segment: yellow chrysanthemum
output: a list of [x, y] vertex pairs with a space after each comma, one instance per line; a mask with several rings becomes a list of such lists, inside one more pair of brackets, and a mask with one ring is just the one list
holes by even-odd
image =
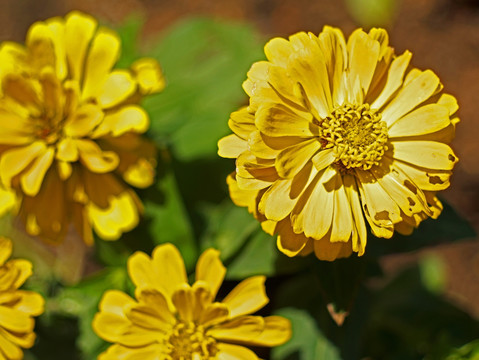
[[280, 250], [289, 256], [314, 252], [319, 259], [328, 260], [349, 256], [353, 252], [364, 254], [367, 238], [366, 220], [375, 236], [390, 238], [395, 230], [404, 234], [410, 233], [426, 217], [438, 217], [442, 207], [434, 193], [448, 187], [450, 175], [457, 158], [447, 144], [452, 140], [458, 118], [453, 116], [458, 107], [454, 96], [441, 93], [442, 86], [437, 76], [430, 70], [423, 71], [410, 67], [411, 52], [396, 56], [389, 44], [386, 30], [372, 29], [368, 34], [358, 28], [346, 41], [340, 29], [327, 27], [317, 36], [300, 32], [287, 39], [275, 38], [266, 44], [265, 51], [268, 60], [254, 63], [243, 86], [250, 99], [250, 105], [232, 114], [229, 124], [234, 134], [219, 140], [219, 155], [236, 159], [236, 171], [228, 179], [231, 197], [238, 206], [246, 206], [262, 224], [265, 231], [278, 235], [277, 244]]
[[268, 302], [264, 286], [265, 277], [261, 276], [252, 277], [241, 282], [220, 303], [214, 300], [223, 280], [226, 271], [219, 258], [219, 251], [210, 248], [200, 256], [196, 268], [196, 281], [191, 287], [188, 283], [187, 276], [182, 257], [177, 248], [169, 243], [156, 247], [151, 258], [142, 252], [138, 252], [129, 257], [128, 268], [130, 276], [137, 288], [135, 292], [136, 300], [120, 291], [109, 291], [104, 294], [99, 306], [100, 311], [93, 320], [93, 327], [96, 333], [105, 340], [115, 343], [99, 356], [100, 360], [134, 359], [151, 360], [157, 359], [174, 360], [207, 360], [220, 359], [257, 360], [255, 353], [243, 346], [277, 346], [287, 341], [291, 335], [290, 323], [287, 319], [277, 316], [262, 317], [249, 315], [265, 306]]
[[12, 251], [12, 242], [4, 237], [0, 237], [0, 359], [17, 360], [23, 358], [23, 352], [21, 348], [29, 348], [33, 346], [35, 339], [33, 316], [37, 316], [44, 312], [44, 300], [39, 294], [31, 291], [19, 290], [19, 288], [32, 275], [32, 265], [29, 261], [21, 259], [7, 260], [11, 255]]
[[78, 12], [72, 12], [64, 18], [55, 18], [33, 24], [28, 32], [25, 46], [10, 42], [2, 43], [0, 50], [0, 150], [0, 211], [4, 212], [15, 205], [30, 234], [40, 236], [51, 241], [62, 241], [71, 222], [87, 243], [92, 243], [91, 226], [103, 239], [116, 239], [125, 231], [131, 230], [137, 223], [141, 202], [127, 184], [139, 187], [147, 187], [152, 183], [155, 170], [155, 147], [140, 136], [149, 126], [149, 118], [138, 103], [144, 95], [160, 91], [165, 86], [159, 66], [154, 59], [139, 59], [128, 69], [113, 69], [120, 53], [120, 39], [116, 33], [98, 25], [94, 18]]

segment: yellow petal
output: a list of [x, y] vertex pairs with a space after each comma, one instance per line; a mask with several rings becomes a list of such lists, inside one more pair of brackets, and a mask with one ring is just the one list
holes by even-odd
[[37, 141], [27, 146], [14, 148], [6, 151], [1, 155], [0, 166], [0, 178], [5, 186], [10, 187], [10, 183], [12, 178], [21, 172], [38, 156], [46, 150], [46, 146], [43, 142]]
[[393, 142], [394, 150], [394, 158], [401, 160], [414, 165], [426, 168], [441, 170], [451, 170], [454, 166], [458, 159], [450, 147], [445, 144], [433, 141], [398, 141]]
[[400, 161], [394, 161], [394, 167], [398, 167], [402, 172], [408, 175], [408, 176], [420, 189], [430, 191], [436, 191], [443, 190], [449, 187], [450, 184], [449, 179], [453, 172], [449, 171], [433, 170], [419, 167]]
[[204, 326], [205, 328], [210, 326], [227, 320], [229, 315], [229, 311], [226, 305], [218, 302], [214, 302], [207, 306], [201, 314], [200, 318], [198, 319], [198, 323]]
[[297, 234], [293, 232], [293, 229], [289, 219], [286, 219], [279, 222], [276, 228], [276, 232], [278, 233], [277, 240], [277, 246], [280, 251], [286, 255], [290, 257], [295, 256], [302, 251], [308, 242], [308, 238], [303, 235], [305, 234]]
[[287, 319], [280, 316], [269, 316], [264, 318], [264, 328], [260, 335], [251, 340], [248, 341], [248, 345], [259, 346], [263, 346], [272, 347], [282, 345], [290, 339], [292, 335], [291, 322]]
[[297, 174], [321, 147], [321, 145], [317, 139], [313, 139], [305, 141], [285, 149], [279, 153], [275, 163], [275, 167], [281, 177], [286, 178], [291, 178]]
[[120, 316], [124, 316], [124, 309], [128, 306], [135, 304], [135, 301], [128, 295], [118, 290], [109, 290], [104, 293], [99, 305], [100, 312], [105, 312], [114, 314]]
[[248, 107], [244, 107], [237, 111], [231, 113], [230, 118], [228, 124], [231, 130], [242, 139], [247, 140], [252, 132], [257, 130], [255, 123], [255, 114], [253, 114], [248, 111]]
[[26, 280], [31, 276], [33, 272], [32, 269], [32, 263], [29, 261], [25, 259], [13, 259], [8, 262], [13, 269], [14, 267], [17, 272], [16, 278], [11, 287], [18, 288], [23, 285]]
[[388, 73], [387, 81], [385, 86], [378, 97], [376, 99], [371, 105], [371, 109], [380, 109], [390, 98], [402, 84], [403, 80], [404, 74], [409, 64], [412, 54], [408, 51], [394, 59], [391, 64]]
[[438, 77], [431, 70], [426, 70], [420, 74], [408, 83], [405, 83], [398, 93], [390, 102], [386, 108], [382, 111], [382, 119], [387, 123], [389, 128], [401, 117], [432, 96], [440, 85]]
[[188, 284], [184, 283], [179, 285], [179, 288], [173, 293], [172, 297], [172, 301], [178, 313], [180, 319], [189, 322], [194, 321], [198, 317], [199, 313], [195, 312], [196, 305], [196, 301], [194, 291]]
[[139, 158], [137, 162], [132, 164], [124, 171], [123, 175], [123, 179], [131, 185], [140, 188], [145, 188], [153, 184], [154, 179], [155, 175], [155, 169], [151, 161], [149, 161], [143, 158]]
[[82, 100], [84, 100], [97, 97], [113, 66], [116, 62], [118, 58], [120, 50], [120, 40], [117, 34], [110, 30], [105, 28], [100, 28], [96, 34], [92, 41], [91, 47], [86, 60], [86, 64], [84, 81], [82, 95]]
[[316, 170], [320, 171], [322, 170], [333, 163], [336, 159], [335, 153], [333, 148], [329, 149], [322, 150], [317, 153], [311, 159], [316, 169]]
[[23, 352], [18, 345], [15, 344], [7, 339], [4, 335], [0, 333], [0, 346], [1, 352], [5, 355], [7, 359], [22, 359], [23, 357]]
[[234, 134], [232, 134], [222, 138], [218, 142], [218, 155], [225, 158], [236, 158], [243, 152], [248, 150], [248, 143], [244, 140]]
[[223, 281], [226, 270], [222, 263], [220, 259], [220, 251], [210, 248], [203, 252], [199, 258], [196, 267], [195, 275], [196, 277], [196, 281], [203, 281], [208, 284], [213, 298], [216, 296], [217, 292], [221, 285]]
[[102, 121], [104, 115], [102, 111], [98, 106], [91, 104], [86, 104], [81, 106], [76, 110], [74, 114], [67, 119], [64, 126], [64, 132], [67, 136], [79, 138], [86, 136], [91, 133], [96, 126]]
[[20, 301], [14, 305], [14, 309], [16, 309], [24, 313], [28, 314], [32, 316], [37, 316], [43, 313], [45, 301], [41, 295], [35, 292], [31, 291], [17, 290], [19, 291], [15, 292], [21, 296]]
[[290, 214], [294, 207], [297, 201], [297, 198], [291, 198], [291, 192], [292, 180], [286, 179], [288, 180], [277, 180], [263, 195], [258, 205], [259, 211], [264, 214], [269, 220], [280, 221]]
[[53, 147], [48, 147], [44, 153], [36, 158], [33, 163], [28, 170], [23, 173], [21, 177], [21, 184], [23, 192], [27, 195], [32, 196], [37, 195], [39, 191], [46, 173], [50, 167], [53, 161], [54, 155], [54, 151]]
[[343, 186], [341, 176], [337, 174], [336, 179], [336, 189], [334, 192], [334, 212], [332, 222], [331, 236], [330, 241], [333, 242], [346, 242], [350, 239], [352, 231], [353, 221], [350, 205]]
[[13, 247], [12, 242], [11, 240], [5, 237], [1, 236], [0, 237], [0, 266], [2, 266], [8, 259], [11, 255]]
[[159, 273], [161, 277], [161, 281], [167, 293], [165, 295], [170, 297], [180, 284], [188, 283], [186, 271], [183, 259], [178, 249], [170, 243], [158, 246], [153, 250], [152, 257], [152, 265], [159, 270]]
[[358, 186], [360, 191], [363, 209], [374, 234], [379, 237], [388, 237], [392, 236], [391, 230], [393, 226], [393, 224], [401, 221], [400, 210], [397, 205], [378, 183], [373, 180], [371, 174], [357, 170], [357, 174], [359, 178]]
[[220, 341], [233, 342], [233, 343], [238, 342], [247, 343], [260, 335], [264, 328], [264, 321], [262, 317], [258, 316], [241, 316], [214, 326], [206, 332], [209, 335]]
[[322, 173], [318, 174], [301, 197], [296, 208], [293, 211], [292, 220], [294, 232], [299, 233], [304, 232], [305, 236], [315, 239], [320, 239], [327, 233], [331, 226], [334, 206], [334, 188], [336, 172], [333, 168], [326, 168]]
[[360, 29], [358, 29], [352, 33], [348, 40], [348, 44], [347, 44], [349, 55], [349, 77], [354, 80], [358, 78], [360, 83], [360, 87], [364, 94], [367, 92], [375, 71], [379, 56], [380, 47], [378, 42], [373, 39]]
[[[24, 333], [15, 333], [7, 331], [4, 329], [0, 328], [0, 334], [1, 334], [9, 341], [23, 348], [31, 348], [34, 344], [36, 337], [36, 336], [34, 332]], [[5, 359], [1, 357], [0, 357], [0, 359]], [[1, 351], [0, 354], [1, 356]]]
[[97, 24], [96, 20], [90, 16], [77, 11], [73, 11], [66, 16], [65, 29], [65, 50], [69, 66], [70, 76], [79, 82], [82, 79], [85, 62], [85, 57], [87, 53], [88, 47], [95, 31]]
[[351, 243], [337, 242], [333, 243], [329, 241], [330, 231], [323, 239], [319, 240], [313, 240], [314, 249], [315, 255], [319, 260], [329, 261], [333, 261], [339, 258], [349, 257], [352, 252]]
[[[153, 309], [151, 307], [140, 304], [132, 307], [126, 311], [126, 315], [129, 320], [134, 324], [139, 327], [151, 330], [158, 331], [163, 333], [171, 329], [171, 324], [165, 321], [164, 318]], [[147, 339], [147, 343], [149, 343], [151, 339]], [[145, 343], [141, 345], [145, 345]]]
[[98, 173], [105, 173], [113, 171], [118, 166], [119, 162], [119, 158], [117, 154], [112, 151], [103, 151], [94, 141], [88, 140], [79, 139], [75, 142], [79, 151], [80, 159], [87, 168], [93, 172]]
[[437, 103], [439, 105], [441, 105], [447, 107], [449, 111], [449, 115], [451, 116], [456, 113], [459, 107], [457, 101], [455, 97], [449, 94], [442, 94]]
[[243, 346], [224, 343], [218, 343], [218, 352], [216, 356], [217, 360], [259, 360], [259, 358], [249, 349]]
[[144, 304], [148, 307], [155, 313], [157, 317], [161, 318], [162, 321], [169, 324], [174, 324], [176, 320], [175, 316], [170, 312], [168, 302], [163, 294], [158, 289], [152, 288], [140, 288], [137, 292], [137, 297], [140, 303]]
[[343, 179], [343, 183], [345, 188], [346, 196], [347, 194], [349, 204], [350, 204], [353, 217], [353, 232], [351, 241], [352, 243], [352, 249], [356, 252], [358, 252], [358, 256], [362, 256], [364, 253], [367, 241], [367, 231], [364, 217], [359, 196], [359, 192], [356, 183], [356, 178], [350, 175], [346, 175]]
[[166, 84], [165, 79], [162, 73], [160, 66], [156, 60], [152, 58], [141, 58], [133, 63], [131, 67], [136, 76], [136, 80], [138, 83], [139, 89], [142, 94], [150, 94], [159, 92], [163, 90]]
[[65, 137], [60, 140], [57, 145], [57, 149], [56, 156], [57, 159], [64, 163], [67, 162], [73, 162], [77, 161], [79, 157], [79, 153], [77, 145], [75, 139]]
[[139, 218], [137, 205], [131, 195], [126, 191], [116, 197], [113, 197], [108, 208], [102, 209], [91, 203], [87, 207], [87, 213], [97, 234], [102, 238], [106, 240], [115, 240], [119, 238], [122, 233], [132, 230], [138, 224]]
[[263, 133], [269, 136], [290, 136], [309, 137], [318, 135], [319, 131], [317, 125], [312, 124], [313, 117], [311, 113], [293, 109], [282, 104], [275, 104], [271, 106], [261, 106], [256, 113], [255, 118], [255, 123], [258, 129]]
[[165, 346], [158, 344], [152, 344], [147, 346], [141, 347], [129, 347], [123, 346], [119, 344], [116, 344], [109, 347], [106, 352], [101, 353], [98, 358], [98, 360], [157, 360], [162, 358], [157, 357], [166, 351]]
[[389, 137], [414, 136], [431, 133], [447, 127], [450, 123], [449, 114], [449, 109], [444, 106], [436, 104], [428, 104], [413, 111], [395, 122], [388, 130]]
[[222, 302], [223, 304], [227, 305], [230, 311], [230, 316], [233, 318], [241, 315], [250, 314], [260, 309], [266, 305], [269, 300], [266, 295], [264, 286], [265, 278], [264, 276], [254, 276], [240, 282], [225, 298]]
[[106, 109], [117, 105], [123, 102], [135, 92], [136, 88], [136, 84], [130, 73], [124, 70], [114, 70], [107, 76], [105, 80], [97, 90], [97, 98], [102, 108]]
[[340, 29], [325, 26], [318, 37], [318, 43], [324, 55], [326, 65], [328, 69], [330, 85], [333, 93], [333, 104], [340, 104], [340, 98], [344, 98], [344, 95], [339, 94], [341, 80], [345, 69], [347, 66], [347, 54], [344, 36]]
[[17, 199], [14, 191], [12, 190], [7, 190], [0, 187], [0, 216], [2, 216], [8, 211], [15, 207], [17, 203]]
[[274, 38], [268, 41], [264, 47], [264, 51], [266, 56], [268, 60], [276, 65], [280, 65], [281, 66], [286, 67], [288, 58], [294, 51], [292, 47], [290, 42], [285, 39], [281, 38]]
[[34, 324], [34, 320], [29, 316], [21, 311], [0, 305], [0, 325], [6, 329], [15, 332], [28, 332], [33, 331]]
[[116, 111], [110, 112], [106, 115], [103, 121], [91, 137], [95, 138], [110, 134], [116, 137], [120, 136], [130, 131], [141, 133], [145, 132], [148, 128], [150, 123], [149, 118], [145, 111], [140, 106], [133, 105], [122, 107]]

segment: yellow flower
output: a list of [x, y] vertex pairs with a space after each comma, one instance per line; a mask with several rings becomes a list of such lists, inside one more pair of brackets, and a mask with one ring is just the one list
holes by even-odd
[[219, 251], [210, 248], [200, 256], [196, 268], [196, 280], [191, 287], [188, 283], [187, 276], [183, 260], [177, 248], [169, 243], [155, 247], [152, 258], [141, 252], [137, 252], [129, 258], [128, 269], [131, 279], [137, 287], [135, 293], [137, 301], [122, 292], [113, 290], [105, 293], [99, 305], [100, 312], [93, 319], [93, 327], [96, 333], [105, 340], [115, 343], [99, 356], [99, 360], [133, 359], [152, 360], [156, 359], [185, 360], [239, 359], [250, 360], [258, 359], [256, 355], [243, 345], [260, 346], [277, 346], [287, 341], [291, 335], [290, 323], [287, 319], [277, 316], [262, 317], [249, 315], [265, 306], [269, 301], [265, 293], [264, 276], [255, 276], [240, 282], [220, 303], [214, 300], [223, 280], [226, 271], [219, 258]]
[[251, 68], [243, 87], [250, 98], [250, 105], [232, 113], [229, 125], [234, 133], [219, 141], [219, 155], [236, 159], [236, 171], [227, 179], [232, 199], [238, 206], [247, 206], [269, 234], [277, 234], [277, 247], [288, 256], [303, 255], [314, 252], [319, 259], [328, 260], [349, 256], [353, 252], [364, 254], [367, 238], [366, 221], [375, 237], [391, 238], [395, 230], [407, 235], [427, 217], [437, 218], [443, 208], [435, 194], [449, 186], [450, 175], [457, 158], [447, 144], [452, 140], [458, 118], [453, 117], [458, 107], [454, 97], [443, 93], [439, 78], [431, 70], [421, 71], [410, 66], [411, 53], [407, 51], [397, 57], [388, 43], [388, 34], [383, 29], [372, 29], [368, 34], [358, 28], [346, 41], [340, 29], [327, 27], [317, 36], [300, 32], [287, 39], [275, 38], [265, 45], [266, 61], [257, 62]]
[[32, 275], [32, 265], [28, 260], [19, 259], [6, 261], [10, 257], [12, 250], [12, 241], [6, 238], [0, 236], [0, 359], [14, 360], [23, 358], [23, 352], [21, 348], [29, 348], [33, 346], [35, 339], [33, 316], [37, 316], [44, 312], [44, 300], [39, 294], [31, 291], [19, 290], [19, 287]]
[[138, 214], [142, 206], [136, 195], [127, 184], [139, 187], [147, 187], [152, 183], [155, 171], [155, 147], [140, 136], [149, 126], [149, 118], [138, 103], [144, 95], [160, 91], [165, 86], [158, 63], [152, 59], [139, 59], [128, 69], [113, 69], [120, 53], [120, 39], [116, 33], [98, 25], [94, 18], [78, 12], [72, 12], [64, 18], [55, 18], [33, 24], [27, 34], [25, 45], [5, 41], [0, 48], [0, 213], [14, 206], [26, 225], [28, 233], [55, 242], [62, 241], [71, 222], [87, 244], [92, 242], [92, 226], [100, 237], [109, 240], [117, 239], [122, 232], [130, 230], [138, 224]]

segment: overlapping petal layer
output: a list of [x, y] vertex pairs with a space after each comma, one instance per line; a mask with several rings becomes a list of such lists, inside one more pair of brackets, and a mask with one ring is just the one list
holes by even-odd
[[22, 259], [8, 260], [12, 251], [12, 241], [6, 238], [0, 236], [0, 358], [10, 360], [23, 359], [23, 353], [22, 348], [29, 348], [33, 346], [35, 340], [34, 325], [34, 321], [33, 317], [43, 313], [44, 307], [44, 300], [38, 293], [19, 289], [23, 284], [32, 274], [32, 266], [30, 262]]
[[120, 55], [121, 42], [117, 34], [111, 30], [98, 25], [95, 19], [79, 12], [71, 12], [63, 18], [54, 18], [33, 24], [28, 32], [25, 44], [3, 43], [0, 48], [0, 89], [0, 212], [14, 207], [24, 221], [28, 232], [53, 242], [60, 242], [72, 224], [88, 244], [92, 242], [92, 226], [100, 237], [109, 240], [117, 239], [121, 233], [132, 229], [138, 222], [141, 203], [129, 186], [148, 187], [153, 181], [156, 163], [154, 146], [140, 135], [149, 128], [148, 115], [138, 104], [142, 96], [163, 90], [164, 82], [159, 65], [153, 58], [141, 59], [135, 62], [130, 69], [113, 69]]
[[120, 291], [112, 290], [104, 294], [93, 322], [93, 328], [100, 337], [113, 343], [99, 358], [104, 360], [124, 358], [159, 359], [195, 359], [200, 360], [223, 359], [259, 359], [253, 352], [244, 346], [276, 346], [288, 341], [291, 335], [291, 326], [288, 320], [278, 316], [263, 317], [250, 315], [265, 306], [268, 302], [264, 287], [265, 277], [258, 276], [247, 279], [237, 285], [220, 303], [214, 299], [223, 280], [226, 270], [221, 262], [218, 250], [208, 249], [200, 256], [196, 268], [196, 280], [192, 286], [188, 284], [185, 267], [181, 255], [176, 247], [170, 244], [157, 246], [151, 257], [141, 252], [134, 253], [128, 260], [128, 270], [131, 278], [136, 287], [134, 299]]
[[236, 171], [227, 178], [231, 197], [237, 205], [246, 207], [262, 224], [265, 231], [277, 235], [278, 248], [288, 256], [302, 255], [314, 252], [319, 259], [328, 260], [349, 256], [353, 252], [364, 254], [367, 241], [367, 224], [374, 236], [390, 238], [394, 232], [409, 233], [424, 219], [438, 216], [442, 208], [435, 192], [446, 189], [457, 158], [448, 144], [452, 140], [458, 118], [454, 116], [458, 107], [454, 97], [444, 93], [438, 77], [431, 70], [421, 71], [410, 66], [411, 53], [395, 55], [385, 30], [373, 29], [368, 33], [358, 29], [346, 40], [339, 28], [326, 27], [319, 35], [301, 32], [286, 39], [274, 38], [265, 45], [266, 60], [253, 64], [242, 87], [250, 97], [250, 105], [231, 114], [229, 125], [234, 134], [226, 136], [218, 142], [220, 157], [236, 158]]

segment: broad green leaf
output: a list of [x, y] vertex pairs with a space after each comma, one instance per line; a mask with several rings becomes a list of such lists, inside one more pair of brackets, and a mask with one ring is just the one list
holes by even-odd
[[213, 247], [221, 251], [221, 257], [224, 262], [236, 253], [247, 240], [252, 233], [257, 230], [258, 224], [257, 220], [244, 208], [235, 206], [229, 199], [222, 204], [204, 209], [203, 212], [208, 222], [208, 228], [201, 241], [203, 249], [209, 247]]
[[172, 148], [173, 155], [184, 162], [203, 157], [216, 157], [217, 141], [229, 132], [227, 124], [230, 113], [248, 100], [240, 85], [246, 78], [246, 73], [253, 62], [263, 58], [262, 44], [257, 33], [248, 25], [226, 22], [204, 18], [186, 20], [179, 23], [162, 36], [158, 44], [150, 46], [149, 54], [157, 58], [161, 64], [167, 80], [167, 87], [162, 93], [145, 99], [144, 105], [152, 119], [150, 132], [157, 142], [165, 143]]
[[145, 198], [145, 216], [149, 229], [149, 233], [154, 244], [157, 245], [169, 242], [173, 243], [181, 252], [188, 269], [191, 269], [195, 264], [198, 254], [194, 235], [190, 223], [189, 217], [178, 189], [175, 177], [172, 171], [167, 171], [158, 181], [157, 185], [147, 190]]
[[317, 325], [313, 317], [307, 311], [293, 308], [285, 308], [277, 311], [278, 315], [288, 318], [292, 324], [292, 337], [290, 341], [283, 345], [272, 349], [272, 360], [296, 359], [301, 360], [316, 360], [320, 359], [337, 360], [341, 360], [340, 354], [338, 350], [324, 335]]

